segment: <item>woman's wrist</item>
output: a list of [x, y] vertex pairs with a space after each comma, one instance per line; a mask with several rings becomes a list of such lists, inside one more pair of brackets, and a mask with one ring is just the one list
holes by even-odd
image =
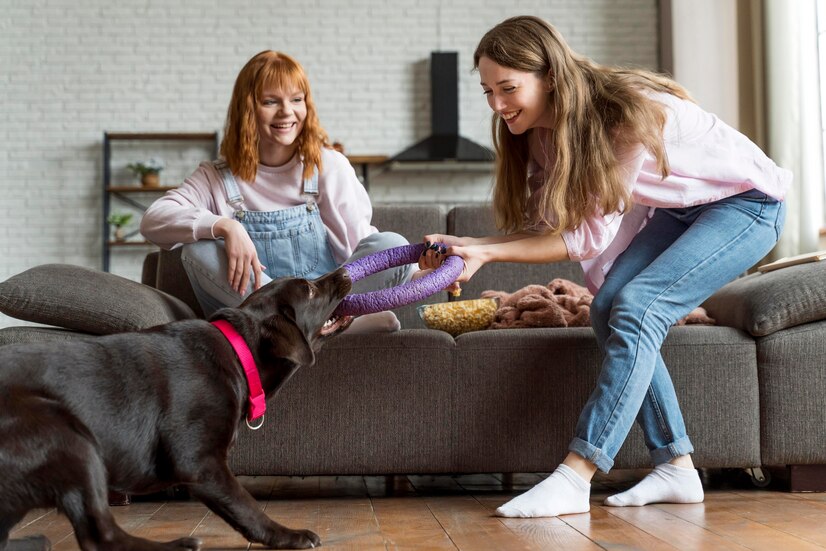
[[215, 238], [226, 238], [236, 221], [226, 217], [223, 217], [216, 221], [212, 228], [212, 233]]
[[499, 245], [498, 243], [489, 243], [487, 244], [481, 244], [476, 246], [477, 253], [476, 255], [481, 261], [484, 264], [497, 261], [497, 253]]

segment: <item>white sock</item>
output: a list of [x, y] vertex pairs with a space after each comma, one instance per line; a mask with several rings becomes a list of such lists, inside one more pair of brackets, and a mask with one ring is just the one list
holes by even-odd
[[637, 484], [628, 490], [605, 499], [604, 505], [619, 507], [628, 506], [641, 506], [652, 503], [701, 503], [705, 497], [698, 472], [694, 469], [677, 466], [669, 463], [663, 463], [655, 467], [653, 471]]
[[377, 312], [379, 313], [368, 314], [356, 317], [350, 325], [344, 332], [348, 334], [359, 334], [385, 332], [392, 332], [400, 330], [401, 326], [399, 321], [395, 314], [391, 311]]
[[590, 507], [589, 500], [590, 484], [567, 465], [560, 464], [558, 468], [546, 479], [527, 492], [515, 498], [498, 508], [495, 513], [499, 516], [528, 518], [541, 517], [550, 517], [567, 514], [584, 513], [589, 511]]

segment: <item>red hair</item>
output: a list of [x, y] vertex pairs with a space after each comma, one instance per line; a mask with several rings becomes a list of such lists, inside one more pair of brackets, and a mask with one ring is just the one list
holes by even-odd
[[220, 153], [234, 174], [249, 182], [254, 181], [259, 161], [259, 135], [256, 114], [256, 107], [264, 90], [270, 87], [285, 90], [297, 88], [303, 92], [307, 113], [302, 131], [297, 139], [299, 153], [304, 165], [303, 178], [310, 178], [316, 169], [320, 172], [322, 168], [321, 157], [322, 148], [329, 147], [327, 134], [320, 125], [310, 90], [309, 80], [300, 64], [288, 55], [267, 49], [251, 58], [238, 74], [228, 110]]

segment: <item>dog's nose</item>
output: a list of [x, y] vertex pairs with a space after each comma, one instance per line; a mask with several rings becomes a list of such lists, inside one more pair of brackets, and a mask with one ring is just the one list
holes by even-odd
[[352, 284], [348, 271], [343, 267], [327, 274], [316, 280], [317, 284], [330, 284], [340, 289], [346, 294], [350, 291]]

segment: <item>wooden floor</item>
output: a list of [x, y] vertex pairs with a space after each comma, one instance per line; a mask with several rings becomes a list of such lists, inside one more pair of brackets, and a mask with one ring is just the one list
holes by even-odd
[[[321, 536], [324, 549], [359, 550], [410, 549], [515, 550], [552, 549], [579, 550], [683, 549], [738, 550], [826, 550], [826, 494], [798, 494], [754, 489], [742, 484], [712, 481], [706, 491], [705, 503], [693, 505], [654, 505], [638, 508], [612, 508], [601, 506], [605, 496], [628, 487], [645, 472], [621, 471], [594, 482], [590, 513], [545, 519], [503, 519], [491, 515], [496, 507], [545, 477], [539, 474], [503, 475], [374, 477], [242, 477], [243, 484], [253, 493], [268, 516], [292, 528], [309, 528]], [[205, 549], [261, 549], [248, 543], [198, 501], [138, 501], [129, 506], [112, 508], [118, 520], [127, 532], [147, 538], [168, 541], [188, 534], [203, 539]], [[12, 532], [12, 538], [41, 533], [49, 536], [56, 550], [78, 550], [67, 519], [53, 510], [32, 511]]]

